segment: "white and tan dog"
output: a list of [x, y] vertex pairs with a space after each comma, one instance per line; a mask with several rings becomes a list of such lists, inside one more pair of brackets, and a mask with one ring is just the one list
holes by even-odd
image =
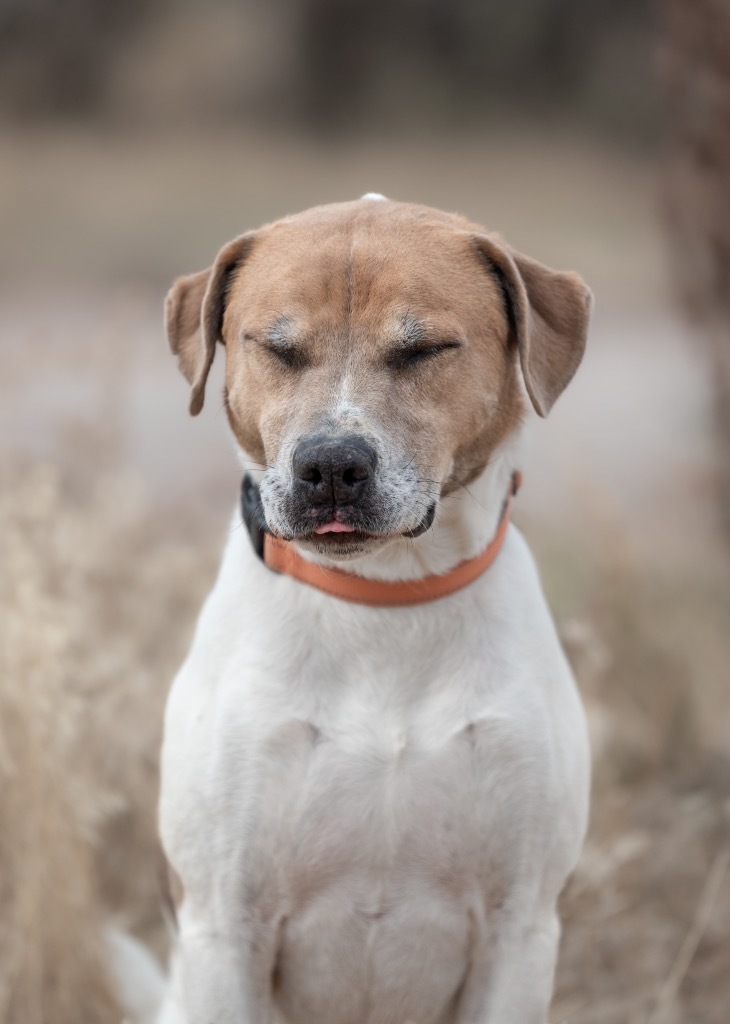
[[591, 296], [578, 276], [551, 271], [460, 217], [371, 195], [357, 202], [320, 207], [279, 221], [225, 245], [211, 269], [176, 281], [167, 300], [168, 339], [192, 388], [191, 413], [198, 413], [217, 342], [226, 346], [226, 413], [243, 454], [261, 467], [247, 483], [249, 529], [232, 529], [217, 582], [202, 611], [191, 651], [168, 697], [162, 760], [161, 835], [177, 900], [178, 938], [161, 1023], [176, 1024], [541, 1024], [547, 1021], [559, 935], [556, 900], [582, 849], [588, 809], [589, 753], [583, 712], [526, 544], [507, 518], [527, 395], [543, 416], [573, 376], [583, 355]]

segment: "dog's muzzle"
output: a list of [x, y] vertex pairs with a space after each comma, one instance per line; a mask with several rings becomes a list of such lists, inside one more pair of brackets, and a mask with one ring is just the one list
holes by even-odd
[[261, 514], [273, 535], [315, 546], [316, 550], [352, 554], [357, 548], [398, 535], [415, 537], [429, 529], [434, 520], [436, 501], [420, 487], [415, 470], [408, 473], [388, 471], [374, 443], [362, 434], [339, 434], [320, 431], [298, 439], [293, 449], [286, 478], [275, 486], [264, 477], [261, 486]]

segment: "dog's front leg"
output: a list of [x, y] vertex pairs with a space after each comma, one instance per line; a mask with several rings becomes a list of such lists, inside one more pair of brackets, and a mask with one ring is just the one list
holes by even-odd
[[275, 953], [274, 934], [269, 934], [269, 930], [238, 924], [235, 929], [213, 930], [204, 922], [191, 919], [189, 914], [180, 921], [178, 972], [178, 980], [188, 1024], [269, 1024], [271, 1016], [271, 983]]
[[475, 943], [470, 967], [459, 1003], [456, 1024], [547, 1024], [552, 994], [560, 931], [557, 915], [551, 912], [538, 921], [527, 924], [513, 919], [508, 928], [501, 928], [498, 935], [490, 936], [487, 931]]

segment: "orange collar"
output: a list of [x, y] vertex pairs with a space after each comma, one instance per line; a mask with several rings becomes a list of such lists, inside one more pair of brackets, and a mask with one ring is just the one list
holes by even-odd
[[[341, 570], [322, 567], [303, 558], [293, 544], [264, 532], [259, 543], [254, 542], [265, 564], [274, 571], [284, 574], [342, 600], [371, 606], [388, 607], [416, 605], [441, 599], [469, 585], [491, 566], [502, 548], [508, 529], [512, 504], [522, 481], [521, 472], [514, 471], [510, 490], [504, 502], [496, 533], [488, 545], [479, 555], [463, 561], [446, 573], [408, 581], [387, 581], [375, 580], [349, 574]], [[246, 488], [253, 485], [244, 480], [244, 517], [251, 528], [246, 511]]]

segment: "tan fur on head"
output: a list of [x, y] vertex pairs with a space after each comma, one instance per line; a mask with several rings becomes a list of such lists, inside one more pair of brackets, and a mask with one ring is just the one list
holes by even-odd
[[[167, 327], [170, 344], [191, 387], [190, 412], [199, 413], [217, 340], [226, 344], [226, 409], [232, 429], [245, 453], [270, 468], [262, 489], [269, 519], [286, 535], [286, 517], [277, 520], [291, 476], [291, 455], [295, 441], [308, 434], [349, 430], [367, 437], [378, 453], [378, 486], [384, 506], [401, 506], [390, 518], [393, 531], [412, 529], [427, 495], [446, 494], [478, 477], [498, 445], [517, 427], [524, 413], [519, 371], [537, 413], [544, 417], [575, 372], [584, 352], [591, 294], [577, 275], [556, 272], [510, 249], [502, 240], [460, 217], [421, 206], [368, 199], [316, 208], [268, 225], [223, 247], [211, 270], [177, 280], [167, 298]], [[420, 346], [429, 350], [423, 359], [407, 356]]]
[[[591, 307], [591, 293], [577, 274], [556, 272], [512, 249], [496, 236], [483, 234], [477, 229], [476, 241], [487, 262], [500, 276], [513, 318], [522, 371], [529, 396], [537, 412], [544, 417], [574, 374], [583, 356]], [[178, 357], [180, 368], [191, 385], [190, 413], [194, 416], [202, 409], [206, 379], [214, 356], [216, 341], [221, 341], [227, 289], [233, 272], [244, 261], [252, 246], [255, 234], [249, 233], [229, 243], [222, 249], [213, 266], [199, 273], [179, 278], [169, 292], [166, 302], [166, 326], [171, 349]], [[474, 227], [459, 217], [388, 202], [381, 205], [400, 208], [400, 220], [405, 237], [428, 212], [438, 220], [451, 224], [455, 233], [462, 233], [465, 227]], [[308, 222], [315, 242], [322, 233], [322, 220], [329, 223], [338, 207], [323, 207], [299, 216]], [[307, 255], [302, 251], [301, 272], [304, 281], [311, 271], [307, 264]], [[412, 211], [411, 224], [403, 223], [403, 209]], [[264, 230], [269, 231], [299, 218], [288, 218]], [[381, 225], [375, 218], [372, 223], [374, 238], [381, 230]], [[354, 204], [340, 204], [342, 219]], [[282, 262], [290, 263], [283, 252]], [[286, 244], [285, 232], [280, 241]]]

